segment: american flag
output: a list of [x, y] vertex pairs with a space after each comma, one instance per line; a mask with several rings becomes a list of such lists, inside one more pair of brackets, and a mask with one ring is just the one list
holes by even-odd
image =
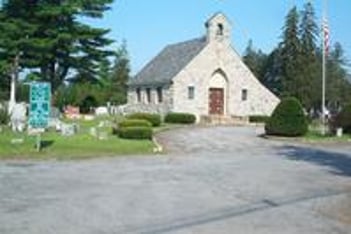
[[325, 53], [327, 56], [329, 52], [330, 42], [330, 34], [329, 27], [327, 19], [325, 19], [324, 17], [322, 26], [323, 34], [323, 40], [325, 52]]

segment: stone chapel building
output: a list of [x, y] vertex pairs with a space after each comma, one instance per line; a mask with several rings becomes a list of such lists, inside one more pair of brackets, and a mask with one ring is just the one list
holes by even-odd
[[195, 114], [198, 120], [215, 116], [222, 116], [226, 118], [239, 118], [254, 115], [270, 115], [280, 100], [259, 82], [243, 62], [238, 54], [231, 45], [231, 24], [223, 13], [217, 13], [206, 22], [207, 36], [168, 46], [152, 60], [133, 78], [128, 82], [128, 112], [150, 112], [164, 114], [171, 112], [185, 112]]

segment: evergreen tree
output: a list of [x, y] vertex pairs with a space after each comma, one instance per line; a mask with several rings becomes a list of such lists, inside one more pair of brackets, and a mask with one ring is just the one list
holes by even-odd
[[125, 104], [127, 100], [127, 83], [130, 77], [130, 62], [126, 44], [125, 41], [120, 48], [116, 52], [114, 64], [111, 76], [109, 81], [112, 94], [111, 92], [111, 97], [110, 101], [115, 104]]
[[296, 95], [301, 101], [307, 109], [313, 108], [319, 108], [320, 104], [318, 100], [320, 100], [321, 93], [320, 88], [316, 88], [321, 84], [321, 70], [318, 66], [317, 47], [316, 42], [318, 38], [318, 29], [315, 18], [315, 14], [313, 6], [311, 2], [307, 2], [304, 6], [302, 13], [302, 17], [300, 27], [301, 49], [300, 64], [300, 73], [301, 75], [297, 81], [298, 88]]
[[329, 56], [327, 61], [326, 78], [327, 78], [326, 83], [326, 93], [327, 107], [333, 112], [337, 112], [343, 106], [351, 101], [351, 84], [348, 80], [348, 74], [346, 69], [347, 61], [344, 55], [344, 51], [340, 43], [335, 43], [335, 44]]
[[283, 71], [282, 73], [283, 65], [283, 61], [281, 55], [281, 48], [279, 47], [273, 50], [268, 56], [265, 65], [264, 70], [263, 68], [264, 75], [262, 83], [270, 90], [275, 94], [278, 96], [283, 96], [282, 94], [283, 92], [282, 83], [283, 77], [282, 79]]
[[280, 72], [281, 70], [281, 86], [282, 96], [292, 96], [299, 97], [298, 92], [298, 88], [300, 84], [299, 80], [300, 78], [300, 60], [299, 62], [300, 56], [301, 46], [299, 38], [298, 30], [299, 16], [296, 6], [289, 11], [286, 17], [285, 21], [285, 25], [283, 29], [282, 41], [280, 46], [279, 55], [282, 60], [281, 67]]
[[[0, 91], [0, 98], [7, 101], [9, 98], [10, 86], [11, 78], [15, 83], [18, 79], [18, 74], [21, 67], [24, 67], [21, 58], [23, 51], [27, 48], [30, 43], [30, 35], [34, 34], [35, 26], [28, 22], [27, 18], [32, 17], [29, 13], [32, 6], [28, 1], [13, 0], [11, 1], [4, 2], [0, 10], [0, 84], [1, 84]], [[19, 16], [21, 15], [25, 16], [22, 18]]]
[[[55, 0], [33, 0], [29, 1], [15, 0], [9, 0], [1, 12], [1, 23], [0, 28], [7, 28], [6, 34], [0, 36], [0, 47], [9, 59], [15, 55], [20, 53], [20, 63], [22, 68], [39, 69], [41, 76], [41, 80], [50, 81], [55, 91], [70, 74], [78, 74], [86, 79], [94, 79], [97, 75], [97, 63], [113, 53], [104, 48], [113, 42], [105, 36], [110, 31], [108, 30], [92, 27], [77, 20], [82, 17], [95, 18], [102, 18], [104, 11], [109, 9], [109, 5], [114, 0], [82, 0], [78, 1], [74, 0], [59, 1]], [[14, 37], [19, 44], [11, 43], [1, 43], [1, 42], [13, 40]]]
[[260, 50], [257, 51], [254, 49], [252, 40], [250, 40], [246, 49], [244, 53], [243, 60], [243, 61], [249, 68], [256, 77], [257, 78], [262, 82], [264, 81], [264, 76], [267, 59], [267, 55], [265, 54]]

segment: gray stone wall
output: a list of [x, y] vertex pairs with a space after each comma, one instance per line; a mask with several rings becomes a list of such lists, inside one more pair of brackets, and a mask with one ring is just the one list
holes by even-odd
[[[128, 113], [144, 112], [153, 113], [157, 113], [163, 115], [171, 111], [173, 102], [173, 89], [170, 85], [162, 87], [162, 95], [163, 99], [161, 103], [158, 102], [157, 89], [159, 87], [151, 87], [153, 86], [145, 87], [140, 87], [141, 95], [141, 102], [138, 102], [137, 93], [136, 91], [137, 87], [130, 87], [128, 91], [128, 104], [125, 108], [125, 112]], [[146, 88], [150, 88], [151, 92], [151, 100], [150, 104], [147, 100]]]

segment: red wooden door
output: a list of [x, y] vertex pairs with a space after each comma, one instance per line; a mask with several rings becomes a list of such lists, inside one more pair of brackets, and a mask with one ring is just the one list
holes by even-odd
[[209, 91], [209, 114], [212, 115], [223, 115], [224, 113], [224, 90], [221, 88], [210, 88]]

